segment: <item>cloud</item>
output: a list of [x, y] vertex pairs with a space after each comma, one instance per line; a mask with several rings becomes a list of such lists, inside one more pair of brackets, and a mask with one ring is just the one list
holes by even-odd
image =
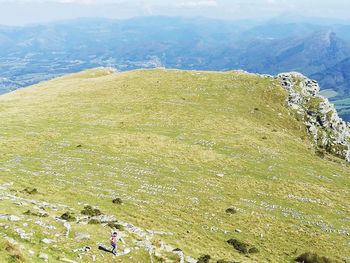
[[89, 5], [108, 4], [117, 4], [125, 2], [125, 0], [0, 0], [0, 3], [51, 3], [70, 4], [74, 4]]
[[218, 6], [218, 4], [216, 0], [199, 0], [197, 1], [184, 1], [176, 5], [177, 7], [192, 8], [197, 8], [210, 7], [214, 7]]

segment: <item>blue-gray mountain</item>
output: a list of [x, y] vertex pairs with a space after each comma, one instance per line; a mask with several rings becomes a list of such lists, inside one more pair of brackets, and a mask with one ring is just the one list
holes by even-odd
[[85, 19], [48, 24], [23, 27], [0, 27], [0, 93], [6, 92], [63, 74], [79, 71], [83, 69], [100, 66], [110, 66], [122, 70], [138, 68], [164, 67], [186, 69], [219, 70], [243, 69], [252, 72], [274, 74], [286, 71], [297, 71], [317, 80], [326, 95], [333, 101], [338, 101], [341, 116], [348, 118], [350, 109], [350, 77], [350, 25], [325, 23], [313, 24], [308, 22], [285, 21], [277, 20], [265, 22], [247, 21], [224, 21], [196, 18], [145, 17], [127, 20]]

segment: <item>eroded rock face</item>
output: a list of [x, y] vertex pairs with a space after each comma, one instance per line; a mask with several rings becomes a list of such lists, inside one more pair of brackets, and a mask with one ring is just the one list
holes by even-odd
[[335, 108], [328, 100], [319, 94], [320, 89], [318, 83], [315, 81], [307, 78], [299, 73], [294, 72], [290, 73], [282, 73], [276, 76], [284, 88], [288, 91], [289, 95], [287, 101], [287, 105], [295, 110], [298, 115], [306, 125], [309, 134], [312, 136], [315, 146], [330, 153], [338, 156], [350, 162], [350, 125], [344, 121], [339, 117]]

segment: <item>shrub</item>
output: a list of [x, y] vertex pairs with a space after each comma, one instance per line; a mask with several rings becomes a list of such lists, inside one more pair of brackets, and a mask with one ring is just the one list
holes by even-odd
[[119, 198], [115, 198], [115, 200], [114, 198], [112, 202], [115, 204], [120, 205], [123, 203], [121, 199]]
[[158, 262], [167, 262], [167, 260], [163, 257], [160, 255], [155, 255], [153, 256], [157, 263]]
[[93, 219], [89, 220], [88, 224], [100, 224], [100, 221], [96, 219]]
[[243, 242], [236, 239], [231, 239], [226, 242], [231, 245], [235, 248], [235, 249], [241, 253], [246, 254], [253, 253], [257, 253], [260, 251], [257, 248], [248, 244]]
[[325, 150], [321, 149], [316, 149], [316, 155], [321, 158], [323, 158], [321, 159], [325, 158]]
[[76, 219], [70, 212], [66, 212], [59, 217], [62, 219], [70, 222], [75, 221], [76, 221]]
[[82, 209], [81, 214], [91, 216], [97, 216], [102, 215], [102, 213], [99, 209], [95, 208], [93, 208], [89, 205], [87, 206], [85, 206], [83, 210]]
[[210, 255], [204, 255], [198, 258], [198, 262], [196, 263], [209, 263], [211, 258]]
[[115, 224], [114, 226], [117, 230], [124, 231], [124, 226], [119, 224]]
[[17, 249], [14, 244], [10, 243], [11, 242], [6, 241], [6, 243], [4, 247], [5, 251], [10, 252], [11, 252]]
[[237, 250], [241, 253], [246, 254], [248, 253], [248, 249], [249, 245], [236, 239], [231, 239], [226, 242], [231, 245]]
[[295, 262], [310, 263], [333, 263], [336, 262], [326, 257], [317, 255], [316, 253], [307, 252], [302, 254], [295, 259], [297, 261]]
[[113, 229], [113, 228], [118, 230], [122, 231], [124, 230], [124, 226], [121, 225], [114, 221], [111, 221], [107, 223], [108, 226]]
[[10, 255], [11, 260], [16, 262], [19, 261], [25, 261], [25, 259], [23, 255], [19, 249], [13, 244], [7, 241], [5, 244], [4, 248]]
[[36, 217], [36, 214], [32, 212], [30, 211], [32, 210], [28, 210], [22, 214], [30, 216], [35, 215]]
[[115, 228], [115, 224], [117, 223], [111, 221], [107, 223], [107, 227], [108, 226], [111, 228]]
[[225, 212], [229, 214], [233, 214], [237, 213], [237, 210], [235, 208], [231, 207], [227, 209], [226, 210]]
[[37, 213], [30, 211], [32, 210], [28, 210], [22, 214], [25, 214], [23, 215], [34, 216], [43, 217], [47, 217], [50, 216], [46, 213]]
[[35, 188], [31, 189], [30, 188], [26, 188], [21, 192], [24, 192], [31, 195], [33, 194], [37, 194], [38, 192], [39, 191]]

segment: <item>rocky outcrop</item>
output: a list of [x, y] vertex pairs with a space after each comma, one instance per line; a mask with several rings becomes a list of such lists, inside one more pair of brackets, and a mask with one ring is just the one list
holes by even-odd
[[287, 99], [287, 105], [296, 111], [297, 115], [305, 124], [309, 133], [312, 137], [315, 145], [319, 150], [323, 150], [327, 152], [340, 157], [350, 162], [350, 125], [344, 121], [339, 117], [335, 108], [328, 100], [319, 94], [320, 89], [318, 83], [315, 81], [307, 78], [301, 74], [292, 72], [293, 73], [281, 73], [276, 77], [281, 83], [284, 88], [288, 91], [289, 95]]

